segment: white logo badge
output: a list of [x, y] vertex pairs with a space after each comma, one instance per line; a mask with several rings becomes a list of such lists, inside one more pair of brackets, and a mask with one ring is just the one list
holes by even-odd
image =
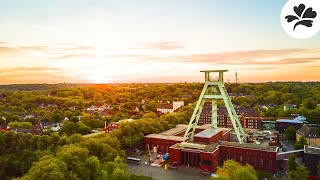
[[315, 35], [320, 29], [320, 0], [288, 0], [288, 1], [283, 8], [281, 14], [280, 18], [281, 20], [281, 24], [286, 33], [291, 36], [298, 39], [306, 39], [311, 37]]

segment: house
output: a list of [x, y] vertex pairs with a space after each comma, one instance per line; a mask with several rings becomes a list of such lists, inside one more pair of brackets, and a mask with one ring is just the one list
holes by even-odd
[[285, 105], [284, 106], [284, 111], [295, 109], [297, 109], [297, 106], [294, 104], [287, 104]]
[[173, 101], [173, 111], [175, 111], [181, 107], [184, 106], [184, 101]]
[[157, 111], [159, 111], [165, 114], [166, 113], [172, 113], [177, 110], [181, 107], [184, 106], [184, 101], [173, 101], [173, 103], [171, 104], [162, 104], [157, 107]]
[[133, 106], [132, 109], [133, 113], [137, 114], [138, 112], [139, 114], [140, 110], [137, 106]]
[[31, 114], [24, 116], [24, 119], [33, 118], [35, 118], [35, 115]]
[[7, 125], [3, 124], [5, 125], [0, 125], [0, 131], [3, 131], [1, 130], [6, 131], [8, 130], [8, 129]]
[[55, 132], [58, 132], [61, 128], [59, 123], [56, 123], [52, 124], [52, 125], [50, 129]]
[[296, 140], [298, 141], [300, 137], [304, 137], [307, 141], [308, 145], [316, 147], [320, 147], [320, 137], [319, 133], [314, 129], [316, 128], [308, 127], [307, 125], [303, 125], [301, 128], [296, 131]]
[[135, 120], [132, 119], [123, 119], [125, 120], [121, 120], [118, 122], [110, 122], [105, 128], [105, 132], [108, 133], [118, 128], [120, 124], [120, 123], [125, 122], [131, 122]]
[[165, 114], [166, 113], [171, 113], [175, 110], [173, 110], [173, 106], [170, 104], [162, 104], [157, 107], [157, 111], [161, 112]]
[[47, 129], [51, 128], [51, 123], [49, 122], [40, 122], [40, 125], [41, 129]]

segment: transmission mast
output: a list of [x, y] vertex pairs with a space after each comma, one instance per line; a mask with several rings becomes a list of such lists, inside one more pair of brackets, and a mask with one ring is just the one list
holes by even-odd
[[236, 84], [238, 84], [238, 76], [237, 69], [235, 75], [236, 80]]

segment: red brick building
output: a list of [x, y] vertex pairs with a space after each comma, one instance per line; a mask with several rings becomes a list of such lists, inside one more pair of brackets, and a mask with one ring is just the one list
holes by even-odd
[[266, 145], [262, 146], [248, 143], [244, 144], [240, 144], [236, 142], [229, 142], [230, 136], [232, 129], [224, 128], [211, 128], [211, 124], [197, 126], [193, 140], [188, 139], [184, 139], [183, 135], [188, 125], [178, 125], [174, 128], [159, 134], [151, 134], [144, 137], [144, 144], [145, 148], [151, 150], [155, 147], [157, 147], [157, 151], [164, 153], [169, 152], [170, 156], [169, 165], [194, 167], [199, 168], [204, 171], [214, 172], [219, 165], [222, 165], [225, 160], [232, 159], [244, 165], [247, 163], [253, 166], [256, 170], [260, 170], [272, 173], [276, 173], [278, 169], [277, 156], [278, 147], [274, 146], [268, 146]]
[[276, 173], [278, 168], [278, 164], [276, 159], [277, 155], [278, 147], [274, 146], [260, 146], [252, 144], [241, 144], [234, 142], [227, 142], [223, 141], [219, 143], [221, 162], [219, 163], [223, 163], [224, 160], [230, 159], [234, 160], [244, 165], [246, 164], [250, 164], [252, 166], [257, 170], [266, 171], [272, 173]]
[[[262, 127], [262, 119], [263, 118], [259, 117], [259, 113], [257, 113], [251, 108], [235, 108], [237, 114], [241, 123], [244, 128], [257, 129], [261, 129]], [[229, 128], [233, 128], [232, 123], [228, 114], [226, 107], [219, 107], [218, 111], [218, 115], [217, 119], [219, 128], [220, 127]], [[202, 112], [200, 116], [198, 124], [200, 125], [207, 124], [211, 124], [211, 113], [212, 109], [211, 104], [210, 102], [206, 102], [202, 110]]]

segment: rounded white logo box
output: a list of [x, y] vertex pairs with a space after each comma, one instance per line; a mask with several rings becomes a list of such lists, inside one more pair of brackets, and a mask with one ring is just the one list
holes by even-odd
[[288, 1], [284, 6], [281, 13], [280, 18], [281, 24], [285, 32], [292, 37], [293, 37], [297, 39], [307, 39], [312, 37], [318, 33], [320, 29], [320, 0], [288, 0]]

